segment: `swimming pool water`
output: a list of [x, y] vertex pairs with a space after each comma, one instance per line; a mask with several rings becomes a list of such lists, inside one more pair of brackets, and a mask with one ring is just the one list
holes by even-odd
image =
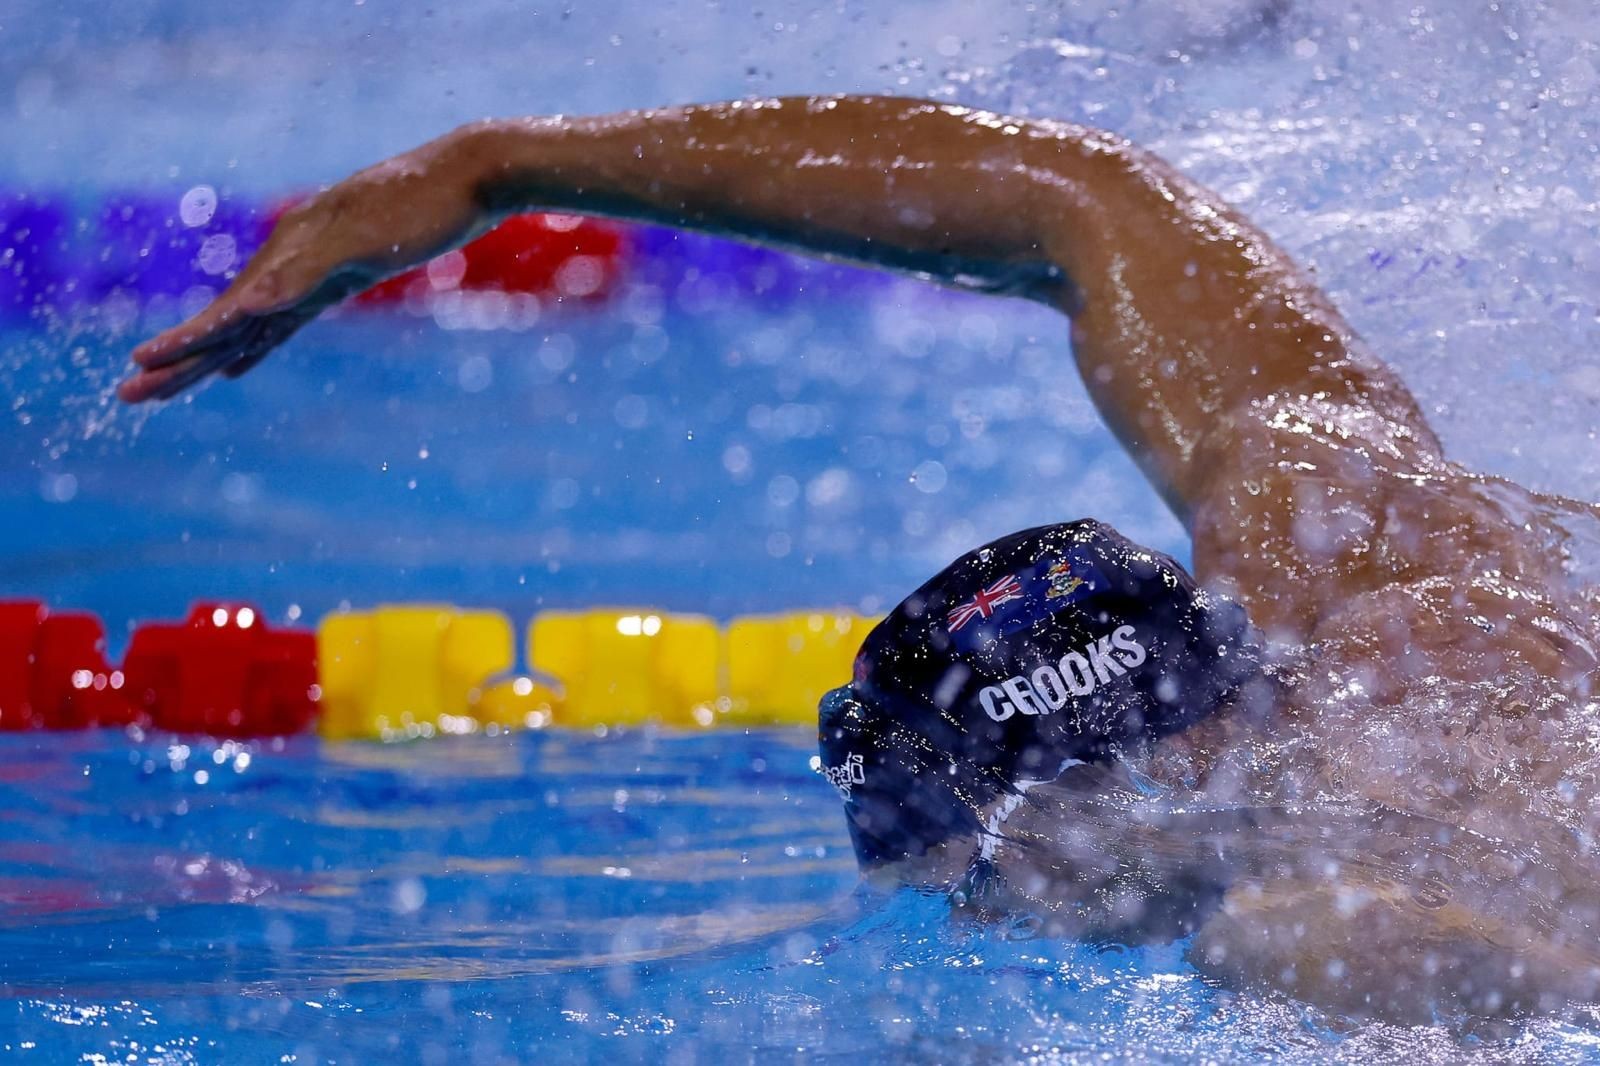
[[[100, 736], [9, 738], [1, 754], [6, 795], [0, 899], [14, 931], [1, 969], [12, 1049], [32, 1035], [53, 1052], [167, 1054], [161, 1061], [320, 1061], [380, 1054], [432, 1061], [521, 1061], [537, 1047], [578, 1057], [618, 1044], [617, 1053], [640, 1060], [708, 1036], [739, 1047], [745, 1011], [716, 1009], [762, 989], [727, 984], [730, 957], [781, 970], [823, 953], [835, 923], [849, 920], [854, 867], [828, 790], [816, 788], [806, 767], [805, 738], [779, 734], [744, 737], [732, 752], [721, 738], [663, 738], [642, 732], [623, 737], [506, 736], [433, 746], [230, 745]], [[784, 1036], [780, 996], [762, 1010], [772, 1047], [808, 1039], [804, 1009]]]
[[[1372, 1027], [1343, 1033], [1288, 1003], [1235, 1001], [1200, 982], [1173, 946], [1134, 950], [1031, 938], [1026, 921], [983, 928], [954, 922], [942, 898], [860, 890], [833, 792], [806, 768], [811, 738], [796, 731], [696, 738], [640, 731], [606, 737], [532, 733], [404, 745], [228, 744], [107, 734], [0, 738], [5, 818], [0, 823], [0, 909], [10, 930], [0, 966], [0, 1050], [21, 1061], [243, 1062], [416, 1061], [428, 1063], [558, 1061], [1051, 1061], [1103, 1055], [1116, 1062], [1251, 1057], [1363, 1061], [1389, 1047], [1448, 1062], [1472, 1055], [1443, 1034]], [[1589, 1030], [1546, 1022], [1535, 1050], [1499, 1039], [1481, 1053], [1496, 1061], [1583, 1061], [1594, 1046]]]
[[954, 921], [942, 897], [860, 890], [833, 791], [806, 768], [812, 742], [802, 730], [694, 737], [642, 731], [604, 737], [555, 733], [463, 738], [406, 745], [231, 744], [107, 733], [0, 738], [0, 911], [9, 929], [0, 968], [0, 1051], [20, 1061], [299, 1062], [754, 1061], [1020, 1061], [1365, 1060], [1402, 1050], [1412, 1061], [1588, 1061], [1598, 1040], [1592, 1029], [1545, 1021], [1528, 1036], [1492, 1030], [1461, 1044], [1443, 1031], [1336, 1027], [1290, 1003], [1228, 997], [1207, 986], [1182, 962], [1180, 945], [1133, 950], [1033, 938], [1025, 919], [986, 928]]

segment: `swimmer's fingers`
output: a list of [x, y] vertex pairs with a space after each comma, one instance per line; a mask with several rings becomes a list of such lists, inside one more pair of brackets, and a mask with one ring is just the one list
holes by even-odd
[[178, 357], [141, 370], [119, 386], [119, 396], [128, 403], [169, 399], [212, 374], [220, 372], [230, 377], [237, 377], [260, 361], [314, 315], [298, 308], [272, 314], [238, 319], [225, 331], [185, 348]]
[[190, 383], [233, 360], [243, 346], [260, 328], [258, 324], [279, 309], [261, 306], [259, 287], [247, 273], [210, 305], [186, 321], [137, 346], [131, 354], [136, 373], [119, 387], [118, 394], [125, 402], [136, 403], [165, 394], [174, 382]]
[[209, 347], [242, 329], [250, 317], [228, 293], [190, 319], [137, 346], [132, 353], [132, 361], [143, 370], [153, 371], [185, 359], [203, 347]]
[[230, 380], [235, 380], [255, 367], [271, 352], [270, 348], [264, 347], [254, 353], [240, 358], [222, 368], [220, 372], [223, 377]]
[[210, 307], [193, 318], [138, 347], [132, 355], [138, 371], [118, 387], [119, 398], [128, 403], [167, 399], [215, 372], [233, 378], [245, 373], [325, 308], [367, 284], [368, 278], [358, 270], [327, 272], [316, 286], [286, 306], [274, 309], [258, 310], [273, 299], [277, 290], [274, 273], [242, 278]]
[[237, 357], [237, 340], [249, 327], [252, 319], [241, 317], [216, 332], [171, 336], [164, 334], [139, 350], [134, 357], [138, 370], [118, 386], [118, 397], [129, 404], [168, 398]]

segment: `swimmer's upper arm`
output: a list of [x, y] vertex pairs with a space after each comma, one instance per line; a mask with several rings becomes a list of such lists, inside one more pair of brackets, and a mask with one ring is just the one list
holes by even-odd
[[[1277, 451], [1272, 438], [1298, 434], [1303, 426], [1271, 426], [1287, 408], [1306, 403], [1339, 418], [1374, 418], [1399, 429], [1419, 456], [1436, 456], [1439, 447], [1415, 402], [1391, 369], [1371, 355], [1319, 288], [1265, 234], [1210, 193], [1149, 153], [1126, 144], [1107, 158], [1090, 186], [1114, 223], [1099, 239], [1091, 269], [1078, 272], [1073, 316], [1073, 348], [1084, 380], [1103, 415], [1187, 524], [1211, 494], [1225, 489], [1217, 474], [1270, 463]], [[1053, 238], [1062, 244], [1081, 238], [1067, 227]]]

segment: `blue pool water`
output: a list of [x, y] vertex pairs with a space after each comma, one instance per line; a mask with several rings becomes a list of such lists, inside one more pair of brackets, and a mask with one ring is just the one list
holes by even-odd
[[[943, 899], [860, 891], [832, 792], [805, 769], [809, 738], [788, 732], [694, 738], [640, 732], [605, 738], [552, 734], [320, 749], [309, 740], [246, 748], [170, 738], [10, 737], [0, 744], [6, 818], [0, 825], [0, 904], [12, 929], [0, 968], [0, 1051], [29, 1061], [227, 1062], [326, 1061], [517, 1062], [545, 1054], [559, 1061], [769, 1061], [779, 1059], [946, 1061], [1164, 1060], [1276, 1056], [1364, 1061], [1388, 1045], [1453, 1062], [1465, 1053], [1442, 1033], [1329, 1029], [1290, 1004], [1233, 1000], [1205, 986], [1171, 947], [1133, 951], [1030, 938], [1025, 923], [982, 928], [953, 924]], [[1545, 1024], [1536, 1055], [1501, 1042], [1488, 1049], [1495, 1060], [1584, 1061], [1595, 1035], [1579, 1027]]]
[[[524, 1061], [535, 1049], [561, 1057], [661, 1061], [826, 1054], [843, 1058], [898, 1046], [906, 1057], [983, 1057], [1039, 1042], [1111, 1046], [1096, 1024], [1132, 1009], [1206, 1012], [1209, 998], [1167, 953], [1149, 957], [1027, 940], [1014, 931], [953, 929], [941, 900], [881, 900], [854, 893], [855, 871], [831, 792], [806, 771], [807, 738], [786, 733], [672, 738], [641, 732], [622, 737], [508, 736], [434, 745], [317, 747], [305, 740], [251, 754], [210, 744], [65, 738], [0, 745], [7, 807], [0, 897], [19, 932], [0, 970], [9, 1051], [31, 1040], [53, 1051], [185, 1061], [361, 1061], [378, 1054], [432, 1061]], [[930, 977], [941, 997], [927, 1004]]]
[[[1196, 978], [1177, 945], [1131, 951], [1030, 938], [1027, 927], [958, 925], [942, 899], [859, 889], [834, 793], [809, 770], [806, 731], [698, 736], [640, 732], [458, 738], [410, 745], [249, 744], [115, 733], [0, 737], [0, 1051], [23, 1061], [525, 1061], [534, 1057], [663, 1061], [1329, 1060], [1600, 1061], [1600, 1031], [1588, 1017], [1469, 1032], [1334, 1023], [1290, 1002], [1225, 994]], [[93, 317], [0, 329], [0, 592], [100, 611], [118, 647], [134, 618], [175, 617], [197, 596], [251, 599], [277, 622], [393, 600], [445, 599], [529, 616], [541, 607], [630, 602], [719, 615], [821, 603], [880, 612], [962, 549], [1017, 527], [1091, 514], [1183, 557], [1183, 534], [1098, 423], [1071, 366], [1065, 322], [1032, 306], [943, 294], [904, 281], [853, 288], [832, 276], [780, 301], [747, 299], [714, 275], [639, 276], [610, 306], [552, 312], [525, 332], [450, 329], [426, 320], [347, 315], [318, 324], [250, 377], [151, 413], [115, 411], [108, 398], [128, 346], [171, 310], [130, 322]], [[322, 181], [482, 113], [581, 111], [780, 91], [898, 90], [1102, 123], [1149, 142], [1226, 194], [1313, 267], [1375, 349], [1399, 365], [1459, 459], [1539, 488], [1600, 498], [1600, 377], [1595, 374], [1600, 178], [1593, 15], [1582, 4], [1410, 5], [1189, 0], [1180, 3], [767, 5], [763, 11], [672, 1], [543, 9], [485, 0], [443, 13], [427, 5], [289, 3], [246, 9], [176, 0], [100, 5], [16, 0], [0, 9], [0, 73], [19, 151], [0, 156], [0, 182], [93, 200], [125, 187], [177, 196], [201, 181], [259, 200]]]

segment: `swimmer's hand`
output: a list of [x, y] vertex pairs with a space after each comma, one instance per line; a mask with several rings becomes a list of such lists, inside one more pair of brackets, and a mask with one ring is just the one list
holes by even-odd
[[129, 403], [170, 398], [216, 372], [231, 378], [243, 374], [328, 306], [470, 238], [484, 225], [485, 216], [475, 201], [456, 138], [447, 137], [363, 171], [293, 207], [279, 221], [272, 234], [226, 291], [199, 314], [137, 347], [131, 356], [138, 369], [118, 387], [118, 397]]

